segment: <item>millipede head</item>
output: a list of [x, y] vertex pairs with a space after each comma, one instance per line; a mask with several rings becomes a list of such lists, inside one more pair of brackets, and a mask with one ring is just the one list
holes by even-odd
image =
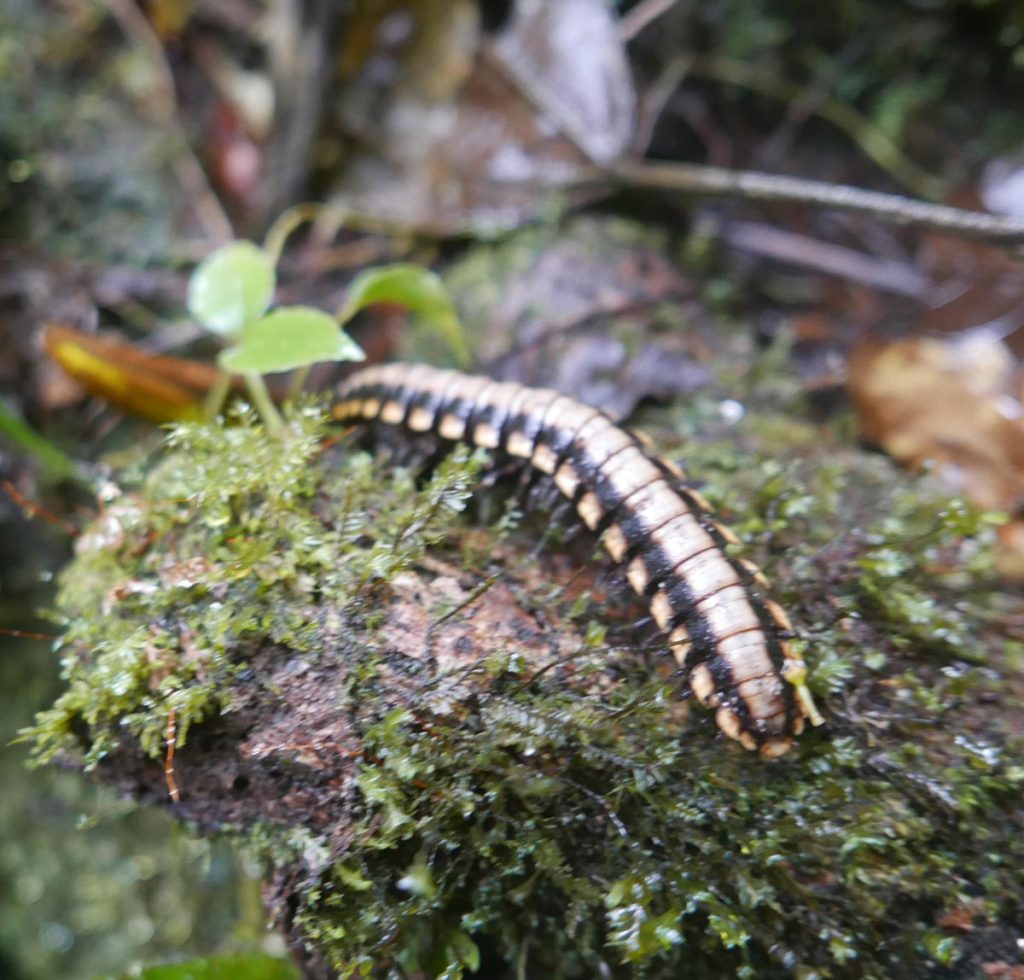
[[770, 760], [777, 759], [789, 751], [793, 744], [792, 738], [785, 736], [776, 736], [762, 742], [758, 748], [759, 753], [761, 757]]

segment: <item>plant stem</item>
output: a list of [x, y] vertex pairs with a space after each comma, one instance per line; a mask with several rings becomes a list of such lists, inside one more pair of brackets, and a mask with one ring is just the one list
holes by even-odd
[[277, 409], [261, 376], [254, 373], [246, 373], [244, 377], [247, 387], [255, 405], [268, 431], [273, 435], [279, 437], [283, 434], [285, 426], [284, 421]]
[[272, 224], [265, 237], [264, 244], [264, 249], [270, 256], [275, 266], [279, 261], [287, 238], [297, 227], [306, 222], [314, 221], [319, 215], [324, 207], [320, 204], [315, 202], [305, 202], [293, 206], [284, 211]]
[[230, 388], [230, 377], [227, 373], [222, 371], [218, 376], [214, 384], [207, 395], [204, 406], [204, 414], [206, 422], [210, 424], [214, 422], [223, 410]]
[[296, 370], [294, 373], [290, 383], [287, 395], [287, 400], [293, 402], [297, 399], [302, 392], [311, 370], [312, 365], [307, 365]]

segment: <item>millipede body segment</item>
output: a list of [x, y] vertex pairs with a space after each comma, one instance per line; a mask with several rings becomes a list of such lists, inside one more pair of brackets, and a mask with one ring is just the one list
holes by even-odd
[[714, 519], [700, 494], [686, 487], [680, 470], [653, 456], [638, 437], [615, 424], [605, 413], [556, 392], [420, 365], [393, 364], [362, 369], [341, 384], [332, 413], [335, 420], [376, 422], [485, 448], [523, 461], [546, 476], [573, 505], [586, 527], [600, 534], [605, 549], [624, 570], [631, 588], [644, 600], [697, 698], [714, 711], [717, 724], [726, 735], [772, 759], [786, 752], [807, 721], [822, 723], [804, 683], [805, 665], [787, 647], [792, 628], [784, 611], [759, 591], [767, 584], [756, 566], [731, 557], [725, 549], [736, 537]]

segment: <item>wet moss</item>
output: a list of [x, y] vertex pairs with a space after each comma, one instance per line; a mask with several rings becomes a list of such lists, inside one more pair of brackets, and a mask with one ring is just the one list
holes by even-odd
[[[266, 642], [316, 659], [325, 649], [325, 618], [338, 614], [348, 673], [338, 695], [361, 748], [350, 790], [336, 811], [345, 833], [312, 827], [304, 815], [239, 831], [292, 882], [293, 925], [331, 971], [346, 976], [651, 976], [866, 977], [951, 975], [975, 953], [969, 932], [944, 928], [955, 916], [1010, 938], [1024, 910], [1020, 648], [1005, 641], [1004, 624], [1020, 600], [999, 590], [992, 561], [993, 519], [810, 425], [777, 390], [767, 405], [735, 422], [710, 393], [653, 424], [667, 423], [666, 450], [703, 476], [702, 489], [751, 545], [743, 552], [767, 568], [800, 628], [814, 692], [826, 707], [828, 730], [807, 734], [785, 760], [770, 766], [720, 739], [705, 713], [678, 711], [677, 684], [656, 654], [648, 665], [623, 656], [641, 634], [611, 617], [594, 595], [553, 585], [540, 602], [552, 621], [593, 623], [583, 643], [588, 657], [619, 657], [617, 682], [597, 693], [563, 671], [545, 671], [504, 642], [472, 668], [481, 680], [467, 691], [465, 673], [398, 672], [378, 638], [373, 595], [434, 545], [475, 555], [464, 570], [481, 584], [480, 538], [460, 533], [458, 515], [482, 461], [462, 453], [419, 488], [404, 470], [384, 471], [364, 455], [326, 456], [315, 412], [293, 418], [293, 439], [273, 444], [247, 417], [225, 430], [178, 429], [169, 457], [133, 494], [112, 501], [91, 534], [113, 519], [121, 534], [84, 547], [62, 583], [69, 689], [33, 732], [41, 759], [84, 746], [91, 765], [128, 739], [161, 758], [168, 710], [175, 707], [180, 731], [234, 705], [246, 652]], [[807, 448], [802, 457], [778, 463], [779, 446]], [[410, 689], [396, 704], [395, 684]]]
[[424, 487], [417, 487], [412, 472], [400, 469], [384, 479], [367, 454], [352, 453], [332, 482], [324, 476], [338, 461], [322, 449], [327, 427], [320, 407], [293, 413], [285, 439], [270, 439], [253, 415], [243, 410], [225, 426], [180, 425], [167, 436], [166, 454], [132, 492], [106, 486], [100, 515], [79, 541], [76, 558], [62, 576], [56, 607], [62, 624], [63, 672], [69, 688], [24, 736], [33, 742], [36, 760], [45, 763], [62, 753], [77, 755], [85, 744], [84, 764], [91, 769], [126, 738], [136, 740], [151, 758], [163, 757], [170, 715], [173, 711], [178, 746], [184, 745], [193, 724], [231, 707], [232, 681], [245, 662], [238, 652], [270, 642], [313, 655], [323, 640], [322, 605], [359, 598], [415, 561], [461, 511], [483, 457], [460, 451], [444, 461]]

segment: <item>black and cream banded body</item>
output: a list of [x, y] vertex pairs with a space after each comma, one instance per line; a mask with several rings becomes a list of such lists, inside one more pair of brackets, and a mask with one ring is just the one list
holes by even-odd
[[587, 528], [600, 532], [607, 552], [624, 568], [631, 587], [645, 602], [699, 700], [712, 709], [723, 733], [769, 758], [785, 753], [808, 720], [821, 722], [804, 684], [805, 666], [786, 646], [792, 627], [783, 609], [757, 591], [767, 583], [757, 567], [730, 557], [724, 548], [735, 536], [711, 518], [708, 505], [698, 493], [682, 486], [680, 471], [651, 455], [643, 442], [598, 410], [553, 391], [418, 365], [393, 364], [362, 369], [341, 384], [332, 415], [338, 421], [374, 421], [490, 449], [522, 460], [552, 479], [559, 492], [571, 501]]

